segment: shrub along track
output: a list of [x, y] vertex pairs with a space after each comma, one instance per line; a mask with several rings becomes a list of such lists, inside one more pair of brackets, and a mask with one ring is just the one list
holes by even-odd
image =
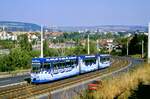
[[97, 77], [102, 76], [104, 74], [110, 73], [114, 71], [118, 70], [128, 65], [130, 62], [129, 60], [125, 58], [116, 57], [112, 59], [112, 65], [108, 68], [100, 70], [93, 72], [88, 73], [81, 75], [77, 75], [77, 76], [62, 80], [57, 81], [55, 82], [44, 84], [35, 85], [31, 84], [26, 84], [15, 86], [9, 87], [4, 89], [0, 89], [0, 99], [5, 99], [20, 98], [20, 99], [25, 98], [34, 97], [34, 96], [49, 92], [49, 93], [54, 90], [66, 87], [67, 86], [75, 84], [81, 82]]

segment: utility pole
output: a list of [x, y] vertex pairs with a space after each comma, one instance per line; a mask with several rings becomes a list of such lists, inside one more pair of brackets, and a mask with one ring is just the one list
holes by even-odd
[[142, 39], [142, 59], [144, 56], [144, 41]]
[[148, 29], [148, 62], [150, 65], [150, 24], [149, 22]]
[[43, 58], [43, 26], [41, 26], [41, 58]]
[[128, 39], [127, 41], [127, 57], [128, 55]]
[[111, 52], [111, 44], [109, 44], [109, 56]]
[[88, 56], [90, 53], [90, 49], [89, 46], [90, 48], [89, 43], [89, 33], [88, 35]]
[[99, 43], [98, 45], [99, 41], [97, 39], [96, 43], [97, 42], [96, 46], [97, 50], [98, 53], [99, 50]]

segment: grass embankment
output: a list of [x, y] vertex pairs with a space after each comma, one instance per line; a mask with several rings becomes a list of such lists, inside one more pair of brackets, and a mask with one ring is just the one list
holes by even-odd
[[[150, 66], [149, 64], [145, 64], [143, 65], [131, 72], [125, 73], [120, 75], [116, 77], [117, 76], [107, 79], [106, 79], [102, 81], [102, 85], [101, 86], [97, 88], [97, 91], [90, 93], [92, 92], [86, 91], [84, 94], [82, 98], [86, 98], [99, 99], [125, 99], [129, 98], [132, 99], [134, 97], [140, 96], [139, 94], [138, 96], [139, 93], [138, 94], [134, 92], [139, 92], [139, 85], [141, 85], [142, 82], [142, 85], [148, 85], [149, 90], [148, 88], [147, 92], [148, 90], [150, 93]], [[144, 94], [146, 93], [142, 92], [140, 93]]]

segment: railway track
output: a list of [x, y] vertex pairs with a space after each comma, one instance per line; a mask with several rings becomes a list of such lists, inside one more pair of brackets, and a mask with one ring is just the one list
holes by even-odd
[[128, 60], [124, 58], [114, 58], [112, 61], [112, 66], [108, 67], [110, 68], [100, 70], [98, 71], [92, 72], [85, 74], [70, 78], [64, 80], [60, 80], [55, 82], [44, 84], [36, 85], [28, 84], [16, 86], [3, 89], [0, 89], [0, 99], [9, 99], [18, 98], [23, 99], [36, 96], [37, 95], [44, 93], [50, 92], [54, 90], [58, 89], [71, 85], [81, 82], [100, 76], [104, 74], [106, 74], [119, 69], [128, 65], [129, 64], [129, 60]]

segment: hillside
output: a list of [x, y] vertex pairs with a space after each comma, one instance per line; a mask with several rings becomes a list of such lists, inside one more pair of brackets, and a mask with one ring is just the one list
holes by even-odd
[[19, 22], [7, 21], [0, 21], [0, 27], [3, 27], [4, 26], [7, 31], [40, 31], [40, 26], [36, 24], [30, 23]]

